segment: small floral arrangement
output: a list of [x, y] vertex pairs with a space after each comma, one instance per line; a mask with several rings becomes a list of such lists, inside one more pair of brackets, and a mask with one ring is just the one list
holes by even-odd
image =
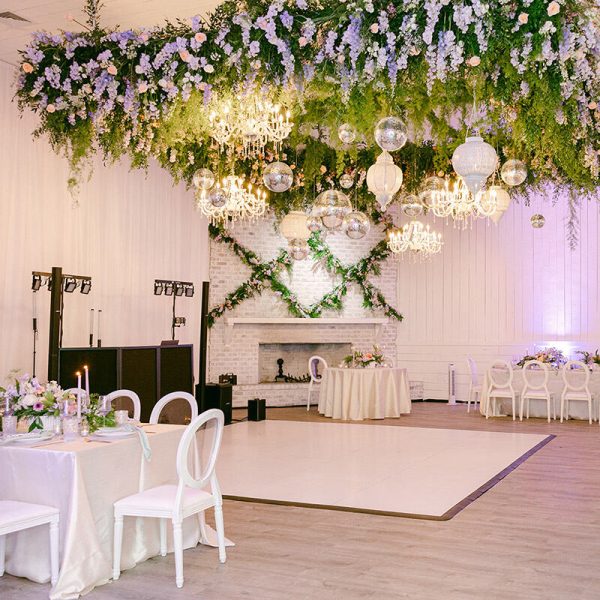
[[115, 413], [112, 406], [106, 407], [110, 409], [105, 414], [104, 409], [105, 408], [100, 400], [101, 397], [97, 394], [90, 394], [89, 403], [83, 412], [87, 421], [90, 433], [94, 432], [101, 427], [116, 427]]
[[585, 351], [577, 351], [576, 354], [580, 355], [582, 361], [587, 365], [600, 365], [600, 354], [597, 348], [594, 353], [589, 352]]
[[567, 360], [562, 351], [554, 347], [549, 347], [542, 350], [533, 355], [527, 354], [516, 363], [516, 367], [524, 367], [525, 363], [532, 360], [536, 360], [546, 364], [548, 364], [555, 368], [557, 368], [565, 364]]
[[37, 379], [26, 374], [20, 376], [13, 372], [9, 377], [11, 383], [5, 388], [0, 388], [0, 397], [2, 404], [20, 420], [26, 418], [31, 418], [30, 431], [43, 428], [41, 417], [46, 416], [59, 416], [64, 393], [56, 381], [51, 381], [43, 385]]
[[372, 351], [363, 352], [355, 348], [352, 349], [352, 354], [345, 357], [340, 365], [343, 368], [368, 368], [385, 367], [389, 366], [385, 363], [385, 359], [378, 345], [374, 345]]

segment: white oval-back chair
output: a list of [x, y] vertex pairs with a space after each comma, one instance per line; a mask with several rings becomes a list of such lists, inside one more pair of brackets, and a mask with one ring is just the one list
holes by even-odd
[[308, 364], [310, 379], [308, 390], [307, 405], [307, 411], [311, 410], [310, 409], [312, 388], [314, 384], [320, 385], [322, 378], [322, 372], [320, 375], [318, 368], [321, 363], [323, 369], [326, 369], [328, 365], [325, 359], [316, 355], [309, 358]]
[[141, 415], [141, 404], [139, 396], [134, 392], [130, 390], [123, 389], [112, 392], [105, 397], [105, 401], [110, 404], [114, 400], [118, 398], [127, 398], [131, 400], [133, 404], [133, 420], [139, 422]]
[[469, 368], [470, 377], [469, 386], [467, 408], [467, 412], [470, 412], [470, 407], [472, 401], [475, 409], [478, 401], [481, 402], [482, 386], [478, 381], [478, 371], [476, 362], [469, 356], [467, 359], [467, 364]]
[[191, 414], [190, 422], [194, 420], [198, 415], [198, 405], [196, 400], [193, 395], [187, 392], [177, 391], [166, 395], [159, 400], [154, 407], [151, 413], [149, 421], [150, 424], [158, 424], [160, 415], [167, 404], [175, 400], [180, 399], [187, 401], [190, 406]]
[[497, 358], [488, 370], [487, 373], [489, 383], [487, 393], [487, 399], [485, 409], [486, 420], [490, 415], [490, 407], [492, 407], [492, 416], [497, 416], [497, 399], [510, 399], [512, 402], [512, 419], [516, 420], [516, 400], [517, 394], [513, 386], [514, 372], [511, 364], [507, 361]]
[[554, 402], [554, 396], [550, 393], [548, 389], [549, 369], [547, 364], [537, 360], [531, 360], [526, 362], [523, 368], [523, 377], [525, 385], [521, 396], [520, 407], [520, 419], [522, 422], [523, 416], [523, 409], [525, 402], [527, 406], [526, 418], [529, 418], [529, 405], [531, 399], [545, 400], [547, 405], [547, 419], [550, 423], [552, 407], [552, 419], [556, 418]]
[[[187, 427], [180, 441], [177, 452], [176, 467], [179, 481], [177, 485], [164, 485], [152, 488], [119, 500], [114, 505], [114, 550], [113, 579], [119, 579], [123, 528], [123, 520], [125, 516], [160, 518], [160, 554], [165, 557], [167, 548], [166, 537], [167, 521], [171, 521], [173, 529], [176, 576], [176, 584], [179, 589], [183, 586], [183, 548], [182, 525], [183, 519], [214, 507], [220, 562], [225, 563], [226, 557], [224, 527], [222, 507], [222, 497], [215, 470], [223, 433], [224, 421], [223, 412], [217, 409], [210, 409], [197, 416]], [[205, 467], [194, 477], [189, 471], [189, 451], [198, 431], [204, 425], [214, 428], [211, 447]], [[203, 488], [210, 487], [210, 491]]]
[[593, 411], [592, 407], [593, 401], [593, 396], [590, 391], [589, 387], [590, 375], [590, 367], [581, 361], [571, 360], [566, 363], [562, 371], [562, 377], [565, 386], [561, 395], [560, 416], [560, 422], [563, 423], [563, 417], [568, 420], [569, 416], [570, 401], [583, 401], [588, 403], [589, 424], [593, 422]]

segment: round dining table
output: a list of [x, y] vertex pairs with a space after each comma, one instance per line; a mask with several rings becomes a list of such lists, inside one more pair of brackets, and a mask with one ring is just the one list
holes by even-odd
[[344, 420], [382, 419], [388, 417], [398, 417], [411, 411], [410, 391], [407, 370], [403, 368], [382, 367], [370, 368], [330, 368], [324, 370], [321, 383], [318, 410], [323, 416]]

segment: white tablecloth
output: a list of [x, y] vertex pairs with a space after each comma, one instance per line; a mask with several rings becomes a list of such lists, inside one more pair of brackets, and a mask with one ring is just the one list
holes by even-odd
[[[61, 571], [59, 579], [50, 596], [52, 600], [75, 598], [108, 581], [112, 577], [113, 535], [113, 504], [116, 500], [150, 487], [177, 481], [175, 462], [177, 447], [185, 427], [173, 425], [153, 425], [146, 428], [150, 445], [152, 450], [151, 462], [143, 461], [138, 436], [110, 443], [77, 441], [36, 448], [19, 447], [12, 445], [0, 447], [0, 499], [17, 500], [54, 506], [60, 510], [60, 551]], [[6, 572], [42, 583], [50, 581], [48, 526], [35, 528], [7, 536]], [[159, 524], [157, 519], [126, 518], [123, 541], [122, 569], [127, 569], [159, 553]], [[191, 517], [184, 521], [184, 547], [194, 547], [199, 541], [198, 518]], [[169, 534], [169, 546], [173, 543]]]
[[[560, 399], [564, 386], [561, 370], [550, 369], [548, 383], [548, 388], [554, 399], [557, 419], [560, 419]], [[598, 401], [600, 397], [600, 371], [592, 370], [589, 387], [594, 398], [593, 407], [593, 417], [597, 419]], [[572, 401], [569, 408], [569, 418], [588, 420], [588, 402]], [[547, 404], [545, 400], [535, 399], [530, 399], [530, 417], [547, 417]], [[485, 408], [488, 396], [489, 382], [488, 372], [486, 371], [483, 378], [480, 411], [485, 416]], [[496, 402], [499, 414], [506, 415], [512, 415], [512, 400], [497, 398]], [[514, 369], [513, 387], [517, 393], [521, 394], [524, 388], [523, 369]], [[520, 395], [516, 400], [516, 406], [517, 418], [520, 413]], [[526, 413], [526, 404], [524, 410], [524, 417]]]
[[408, 414], [411, 410], [410, 390], [407, 370], [402, 368], [328, 368], [324, 371], [321, 385], [318, 408], [320, 413], [332, 418], [347, 420], [380, 419], [387, 417], [398, 417], [402, 414]]

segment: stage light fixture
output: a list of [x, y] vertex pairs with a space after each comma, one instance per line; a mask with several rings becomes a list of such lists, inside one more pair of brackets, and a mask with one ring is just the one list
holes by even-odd
[[174, 317], [173, 320], [173, 324], [175, 327], [184, 326], [186, 325], [186, 317]]
[[71, 293], [76, 289], [77, 285], [77, 281], [75, 278], [69, 277], [65, 277], [64, 280], [64, 291], [68, 293]]
[[163, 283], [157, 280], [155, 280], [154, 285], [154, 295], [161, 295], [163, 292]]
[[83, 279], [81, 283], [80, 293], [85, 295], [89, 294], [90, 291], [92, 286], [92, 283], [91, 279]]
[[167, 296], [172, 296], [174, 291], [174, 287], [173, 282], [165, 282], [164, 285], [164, 294]]
[[34, 292], [39, 290], [41, 286], [42, 282], [42, 279], [40, 275], [34, 274], [32, 280], [32, 289]]
[[193, 297], [194, 293], [194, 286], [193, 284], [189, 284], [185, 286], [185, 296], [188, 297]]
[[179, 297], [182, 296], [184, 291], [184, 287], [182, 283], [178, 282], [174, 282], [174, 287], [175, 295]]

